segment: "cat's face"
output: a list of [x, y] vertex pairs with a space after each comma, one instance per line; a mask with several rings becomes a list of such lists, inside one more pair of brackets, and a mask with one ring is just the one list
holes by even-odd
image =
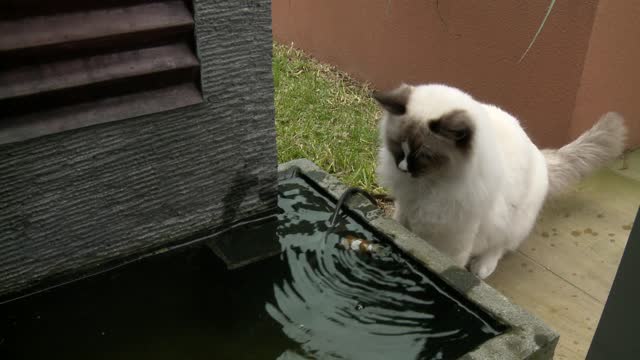
[[453, 94], [440, 94], [438, 90], [449, 91], [448, 88], [416, 88], [408, 85], [404, 85], [389, 92], [377, 92], [373, 95], [386, 112], [386, 117], [382, 125], [382, 134], [385, 147], [392, 155], [395, 160], [397, 169], [413, 177], [419, 177], [440, 173], [464, 161], [469, 155], [472, 149], [474, 134], [474, 128], [468, 112], [464, 109], [465, 101], [456, 102]]

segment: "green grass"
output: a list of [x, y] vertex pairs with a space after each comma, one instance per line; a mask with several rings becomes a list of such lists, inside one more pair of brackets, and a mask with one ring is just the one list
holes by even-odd
[[307, 158], [334, 175], [348, 185], [360, 187], [372, 193], [381, 193], [382, 189], [376, 184], [374, 173], [378, 140], [376, 127], [379, 111], [366, 85], [359, 84], [344, 74], [331, 67], [317, 62], [296, 49], [274, 44], [273, 53], [273, 71], [274, 75], [278, 162], [284, 162], [298, 158]]

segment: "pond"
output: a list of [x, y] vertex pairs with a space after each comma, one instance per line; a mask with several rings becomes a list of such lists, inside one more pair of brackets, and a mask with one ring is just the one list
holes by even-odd
[[455, 359], [505, 331], [505, 327], [471, 303], [442, 281], [396, 249], [389, 240], [348, 212], [340, 216], [334, 230], [329, 227], [335, 201], [300, 175], [280, 179], [277, 221], [264, 221], [242, 226], [215, 237], [159, 253], [108, 271], [28, 296], [3, 303], [0, 307], [0, 359], [11, 359], [318, 359]]

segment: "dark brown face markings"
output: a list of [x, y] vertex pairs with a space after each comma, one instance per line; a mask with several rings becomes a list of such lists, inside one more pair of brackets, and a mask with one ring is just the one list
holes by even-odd
[[387, 148], [394, 157], [395, 162], [397, 167], [405, 158], [405, 154], [402, 146], [403, 142], [406, 142], [410, 151], [406, 157], [407, 163], [407, 172], [413, 177], [417, 177], [424, 175], [441, 167], [447, 163], [448, 157], [428, 148], [425, 143], [425, 132], [422, 125], [417, 122], [406, 122], [402, 124], [395, 124], [392, 126], [402, 126], [397, 133], [397, 137], [387, 137], [386, 142]]
[[429, 151], [425, 149], [421, 149], [411, 158], [409, 162], [410, 166], [410, 172], [413, 177], [417, 177], [426, 174], [430, 171], [434, 171], [443, 166], [447, 163], [448, 157], [438, 153]]
[[402, 148], [401, 141], [391, 140], [393, 139], [387, 139], [386, 143], [387, 147], [387, 148], [392, 154], [397, 165], [403, 160], [404, 156], [404, 152]]
[[455, 143], [456, 147], [466, 152], [470, 151], [474, 130], [473, 124], [467, 113], [463, 110], [456, 110], [444, 115], [440, 118], [429, 123], [429, 127], [432, 132], [449, 140]]

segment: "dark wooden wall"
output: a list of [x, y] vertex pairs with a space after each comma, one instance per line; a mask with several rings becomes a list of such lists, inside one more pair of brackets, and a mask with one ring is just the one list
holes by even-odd
[[194, 20], [191, 1], [169, 0], [116, 0], [96, 1], [61, 0], [55, 2], [39, 0], [9, 0], [0, 4], [0, 102], [2, 120], [0, 124], [0, 144], [19, 141], [48, 134], [106, 122], [124, 119], [194, 104], [202, 101], [199, 85], [199, 62], [196, 55], [194, 29]]
[[[93, 267], [121, 257], [160, 247], [205, 229], [223, 228], [238, 219], [274, 209], [276, 204], [276, 158], [271, 61], [271, 16], [269, 0], [240, 1], [234, 0], [196, 0], [194, 4], [197, 51], [200, 66], [202, 103], [149, 115], [111, 122], [0, 145], [0, 295], [21, 290], [45, 278]], [[142, 108], [154, 98], [138, 103]], [[90, 117], [91, 109], [84, 109]]]

